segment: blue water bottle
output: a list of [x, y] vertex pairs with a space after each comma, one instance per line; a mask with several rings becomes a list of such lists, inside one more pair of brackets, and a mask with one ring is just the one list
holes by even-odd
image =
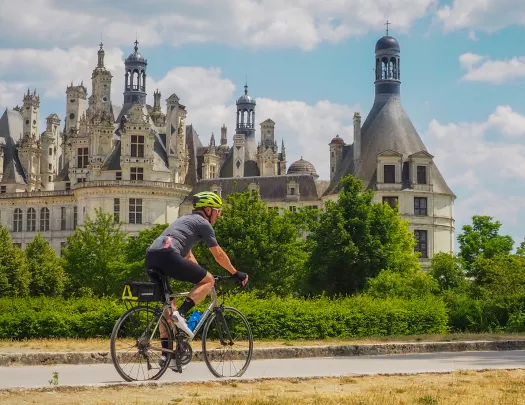
[[195, 310], [190, 317], [188, 321], [188, 326], [191, 331], [193, 331], [198, 323], [201, 317], [201, 312], [197, 310]]

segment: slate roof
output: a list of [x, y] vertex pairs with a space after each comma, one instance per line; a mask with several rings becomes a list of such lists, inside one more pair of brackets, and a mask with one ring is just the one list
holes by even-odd
[[16, 143], [22, 138], [23, 126], [22, 116], [18, 111], [6, 109], [0, 120], [0, 146], [3, 147], [4, 155], [3, 173], [2, 184], [26, 184], [25, 179], [24, 171], [18, 157], [18, 153], [16, 147]]
[[[341, 188], [340, 179], [350, 173], [363, 180], [365, 188], [374, 188], [376, 183], [377, 155], [388, 150], [394, 151], [403, 155], [403, 187], [408, 189], [408, 157], [413, 154], [422, 151], [428, 152], [424, 144], [409, 118], [401, 103], [400, 96], [396, 94], [378, 94], [373, 106], [361, 129], [361, 163], [355, 173], [353, 157], [353, 145], [348, 148], [345, 144], [344, 156], [334, 179], [326, 191], [325, 195], [338, 193]], [[443, 178], [435, 164], [432, 170], [432, 174], [433, 192], [454, 195]]]
[[292, 181], [296, 181], [299, 185], [299, 189], [300, 201], [317, 201], [322, 193], [323, 183], [319, 184], [313, 176], [309, 174], [301, 174], [299, 175], [237, 177], [200, 180], [185, 200], [185, 202], [190, 202], [193, 195], [201, 191], [210, 190], [213, 185], [217, 185], [221, 187], [221, 195], [224, 199], [230, 194], [237, 192], [242, 192], [246, 191], [251, 183], [256, 183], [259, 187], [261, 199], [267, 202], [282, 202], [286, 200], [287, 192], [287, 182]]

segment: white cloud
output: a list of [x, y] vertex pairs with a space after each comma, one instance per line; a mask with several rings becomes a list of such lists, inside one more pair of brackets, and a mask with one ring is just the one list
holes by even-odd
[[186, 43], [215, 42], [238, 46], [263, 47], [298, 47], [309, 51], [322, 42], [336, 42], [346, 38], [365, 34], [370, 30], [382, 30], [387, 18], [394, 21], [396, 32], [407, 31], [415, 21], [427, 15], [436, 0], [334, 0], [326, 2], [315, 0], [155, 0], [146, 2], [137, 0], [93, 1], [81, 0], [73, 2], [64, 0], [26, 0], [20, 1], [0, 0], [0, 36], [32, 44], [41, 43], [64, 46], [93, 44], [102, 32], [105, 41], [114, 45], [131, 45], [137, 32], [143, 45], [157, 45], [163, 43], [182, 44]]
[[442, 6], [437, 13], [437, 17], [442, 22], [444, 31], [449, 32], [464, 29], [483, 31], [491, 33], [506, 27], [516, 25], [525, 25], [525, 3], [521, 0], [484, 0], [480, 1], [464, 0], [453, 0], [451, 5], [447, 4]]
[[514, 111], [508, 106], [500, 106], [482, 122], [440, 123], [433, 119], [426, 130], [425, 139], [428, 148], [436, 158], [436, 163], [443, 175], [458, 197], [455, 206], [456, 229], [459, 231], [462, 225], [469, 222], [472, 215], [481, 214], [493, 216], [504, 224], [505, 232], [509, 232], [516, 238], [522, 239], [524, 235], [525, 219], [521, 214], [525, 206], [525, 127], [525, 115]]
[[466, 53], [459, 56], [460, 66], [468, 71], [463, 77], [463, 80], [486, 82], [495, 84], [499, 84], [521, 78], [525, 78], [525, 57], [515, 57], [511, 59], [503, 60], [492, 60], [487, 57], [471, 53]]

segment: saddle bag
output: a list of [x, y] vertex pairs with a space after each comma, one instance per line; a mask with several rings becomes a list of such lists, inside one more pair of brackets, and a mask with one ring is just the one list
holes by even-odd
[[145, 302], [155, 302], [162, 301], [162, 292], [156, 283], [144, 282], [138, 282], [130, 281], [125, 283], [122, 295], [122, 300], [126, 301]]

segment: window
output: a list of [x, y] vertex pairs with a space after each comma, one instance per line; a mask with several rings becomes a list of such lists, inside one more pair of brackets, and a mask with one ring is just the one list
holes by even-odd
[[77, 168], [87, 168], [88, 162], [88, 148], [78, 148], [77, 153]]
[[52, 170], [52, 165], [50, 162], [49, 166], [49, 170]]
[[49, 208], [45, 207], [41, 209], [40, 214], [40, 231], [45, 232], [45, 231], [49, 231], [50, 225], [50, 213]]
[[33, 208], [29, 208], [27, 212], [27, 217], [26, 228], [27, 232], [35, 232], [36, 230], [36, 210]]
[[331, 169], [332, 173], [334, 173], [335, 169], [333, 165]]
[[334, 158], [334, 152], [331, 152], [331, 157]]
[[116, 172], [116, 180], [122, 180], [122, 172]]
[[384, 165], [384, 183], [395, 183], [395, 165]]
[[279, 212], [279, 207], [268, 207], [269, 210], [274, 212], [277, 213]]
[[132, 135], [131, 138], [131, 156], [134, 157], [144, 157], [144, 136]]
[[417, 183], [420, 184], [427, 184], [427, 177], [426, 166], [417, 166]]
[[132, 224], [142, 224], [142, 199], [138, 199], [130, 198], [129, 201], [129, 223]]
[[50, 147], [49, 150], [49, 155], [52, 156], [53, 152], [53, 148]]
[[6, 194], [6, 186], [0, 186], [0, 193], [4, 194], [5, 192]]
[[77, 181], [79, 183], [84, 183], [86, 182], [86, 178], [78, 178]]
[[296, 206], [289, 206], [289, 210], [292, 212], [296, 212], [297, 208]]
[[78, 220], [78, 213], [77, 206], [74, 206], [73, 209], [73, 230], [75, 230], [77, 226]]
[[416, 242], [415, 251], [420, 252], [422, 258], [428, 258], [427, 234], [427, 230], [416, 230], [414, 231]]
[[414, 215], [419, 215], [426, 216], [427, 214], [427, 198], [425, 197], [415, 197], [414, 200]]
[[215, 165], [211, 165], [210, 168], [210, 178], [212, 178], [212, 179], [216, 177], [216, 167]]
[[295, 189], [296, 188], [292, 187], [290, 189], [290, 195], [295, 195]]
[[398, 197], [394, 196], [386, 196], [388, 197], [383, 197], [382, 200], [383, 203], [387, 203], [392, 209], [397, 209], [398, 199]]
[[61, 207], [61, 230], [66, 230], [66, 207]]
[[66, 191], [69, 191], [71, 188], [71, 184], [70, 182], [66, 182], [66, 186], [64, 187], [66, 187]]
[[120, 221], [120, 199], [118, 198], [114, 198], [114, 221], [115, 223], [119, 223]]
[[143, 180], [143, 168], [132, 167], [130, 170], [130, 180]]
[[22, 210], [18, 208], [14, 210], [13, 227], [13, 231], [16, 232], [22, 232], [23, 216]]
[[50, 183], [51, 181], [52, 183], [52, 176], [50, 176], [48, 178]]

